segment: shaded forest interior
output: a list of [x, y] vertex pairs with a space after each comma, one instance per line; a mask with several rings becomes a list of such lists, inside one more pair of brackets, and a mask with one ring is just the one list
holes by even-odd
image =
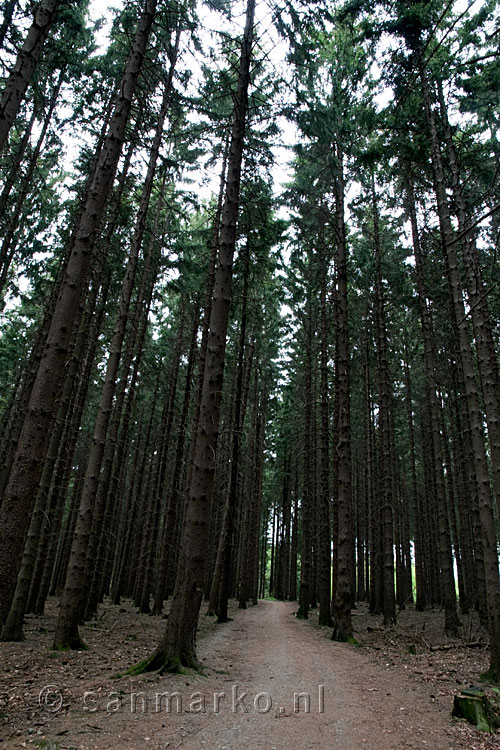
[[[268, 595], [297, 602], [297, 615], [306, 619], [313, 607], [336, 641], [354, 641], [351, 611], [361, 601], [390, 626], [404, 607], [444, 609], [446, 636], [458, 637], [461, 617], [475, 611], [490, 640], [490, 679], [500, 681], [499, 510], [500, 506], [499, 247], [500, 231], [499, 2], [405, 2], [255, 3], [134, 0], [113, 11], [81, 0], [3, 1], [0, 30], [2, 91], [0, 102], [0, 431], [0, 624], [3, 641], [22, 640], [25, 614], [42, 615], [48, 597], [59, 597], [54, 649], [85, 648], [78, 626], [94, 618], [105, 597], [115, 604], [129, 597], [142, 614], [160, 615], [170, 599], [164, 635], [147, 660], [131, 666], [131, 673], [197, 668], [196, 631], [202, 606], [224, 623], [233, 597], [242, 609]], [[95, 12], [107, 15], [106, 42]]]

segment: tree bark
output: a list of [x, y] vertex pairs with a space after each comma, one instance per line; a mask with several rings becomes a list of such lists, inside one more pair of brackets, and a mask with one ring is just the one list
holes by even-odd
[[327, 290], [330, 259], [322, 246], [320, 290], [320, 432], [318, 506], [318, 569], [319, 625], [331, 627], [333, 623], [331, 615], [331, 532], [330, 525], [331, 507], [330, 484], [329, 396], [328, 373], [328, 352], [329, 348], [328, 329]]

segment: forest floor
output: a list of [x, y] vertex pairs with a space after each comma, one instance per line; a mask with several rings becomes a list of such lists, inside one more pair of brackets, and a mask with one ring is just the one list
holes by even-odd
[[43, 618], [27, 618], [23, 644], [0, 643], [0, 748], [36, 747], [51, 750], [119, 750], [171, 748], [228, 750], [241, 748], [269, 750], [323, 748], [339, 750], [487, 750], [500, 747], [500, 735], [486, 735], [465, 722], [451, 719], [453, 695], [462, 687], [478, 683], [479, 674], [488, 666], [485, 648], [464, 646], [484, 638], [472, 619], [464, 623], [463, 641], [453, 643], [443, 636], [440, 612], [415, 613], [412, 609], [399, 613], [397, 626], [383, 631], [380, 618], [370, 617], [362, 607], [354, 612], [355, 631], [361, 647], [330, 642], [328, 628], [315, 628], [316, 616], [305, 622], [295, 619], [295, 604], [266, 600], [244, 611], [231, 609], [232, 622], [216, 627], [213, 617], [201, 616], [198, 649], [206, 674], [117, 676], [151, 652], [166, 624], [163, 618], [138, 615], [129, 602], [120, 607], [105, 604], [97, 621], [82, 629], [89, 651], [56, 653], [50, 649], [57, 610], [52, 600]]

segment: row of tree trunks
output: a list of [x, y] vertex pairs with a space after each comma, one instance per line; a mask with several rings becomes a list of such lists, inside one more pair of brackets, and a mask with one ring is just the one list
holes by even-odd
[[466, 403], [470, 422], [471, 435], [483, 544], [483, 556], [491, 649], [490, 673], [498, 678], [500, 674], [500, 580], [498, 574], [497, 544], [494, 517], [490, 492], [488, 467], [483, 430], [483, 422], [470, 341], [466, 325], [467, 321], [456, 249], [456, 241], [451, 222], [444, 179], [444, 174], [441, 154], [426, 72], [422, 70], [420, 77], [425, 112], [431, 140], [431, 156], [434, 175], [434, 183], [444, 259], [446, 264], [453, 317], [457, 339], [459, 344], [459, 355], [464, 379]]
[[106, 138], [88, 190], [73, 239], [42, 356], [35, 378], [0, 512], [0, 623], [3, 627], [10, 607], [20, 566], [25, 539], [49, 442], [68, 357], [70, 353], [75, 322], [110, 190], [114, 179], [137, 82], [146, 50], [156, 7], [156, 0], [148, 0], [139, 22]]

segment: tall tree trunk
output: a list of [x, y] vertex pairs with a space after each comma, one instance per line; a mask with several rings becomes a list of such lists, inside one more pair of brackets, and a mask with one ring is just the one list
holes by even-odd
[[195, 361], [197, 336], [199, 327], [199, 306], [197, 301], [192, 331], [185, 380], [182, 410], [180, 420], [179, 432], [176, 447], [173, 476], [173, 484], [168, 498], [164, 524], [165, 524], [161, 548], [161, 554], [157, 577], [153, 614], [161, 614], [167, 589], [167, 575], [172, 554], [172, 549], [178, 522], [179, 513], [181, 509], [182, 487], [182, 466], [184, 459], [184, 449], [186, 441], [188, 414], [191, 397], [192, 381], [192, 375]]
[[41, 0], [35, 11], [33, 21], [28, 31], [13, 68], [6, 81], [0, 103], [0, 151], [3, 149], [16, 116], [18, 112], [39, 60], [41, 52], [51, 26], [55, 12], [61, 0]]
[[395, 622], [394, 557], [394, 501], [392, 487], [390, 442], [391, 438], [391, 401], [389, 367], [388, 359], [385, 299], [382, 276], [382, 248], [379, 227], [379, 217], [374, 175], [372, 177], [372, 204], [375, 251], [375, 312], [377, 347], [378, 377], [380, 489], [381, 497], [383, 568], [383, 613], [385, 626]]
[[301, 619], [308, 619], [311, 601], [312, 581], [312, 548], [314, 504], [313, 481], [311, 475], [313, 468], [313, 452], [312, 439], [313, 431], [312, 402], [314, 397], [312, 372], [313, 366], [313, 336], [312, 303], [310, 298], [307, 303], [307, 308], [304, 322], [305, 352], [303, 396], [304, 410], [304, 435], [305, 439], [303, 469], [303, 488], [301, 498], [301, 550], [300, 557], [301, 561], [299, 593], [299, 607], [296, 615]]
[[333, 624], [331, 614], [331, 535], [330, 524], [331, 506], [330, 491], [329, 398], [328, 375], [328, 326], [327, 293], [329, 262], [328, 255], [323, 247], [320, 288], [320, 432], [318, 505], [318, 567], [319, 625], [331, 627]]
[[404, 373], [405, 387], [405, 395], [410, 453], [411, 495], [411, 505], [413, 513], [414, 527], [415, 582], [416, 592], [416, 611], [424, 611], [426, 604], [426, 595], [423, 558], [424, 558], [422, 537], [420, 501], [417, 480], [415, 438], [413, 411], [413, 403], [408, 346], [407, 340], [405, 339]]
[[196, 652], [196, 632], [204, 585], [205, 570], [208, 554], [208, 542], [215, 469], [225, 357], [225, 351], [232, 282], [232, 271], [239, 203], [242, 159], [248, 101], [255, 4], [255, 0], [248, 0], [240, 59], [237, 90], [235, 94], [233, 120], [226, 192], [221, 222], [219, 249], [219, 263], [216, 272], [202, 394], [200, 402], [200, 416], [197, 431], [188, 503], [185, 508], [178, 571], [166, 631], [152, 657], [136, 668], [140, 671], [156, 669], [174, 671], [179, 669], [181, 665], [198, 667]]
[[249, 514], [249, 529], [247, 543], [246, 557], [240, 578], [239, 607], [244, 608], [248, 599], [252, 597], [252, 602], [255, 606], [258, 600], [259, 568], [259, 531], [261, 524], [262, 489], [263, 475], [265, 428], [264, 422], [267, 397], [267, 383], [265, 383], [260, 394], [259, 391], [260, 382], [259, 373], [259, 365], [257, 365], [254, 372], [254, 394], [253, 398], [254, 414], [254, 449], [253, 453], [254, 464], [249, 467], [252, 477], [250, 498], [248, 510]]
[[232, 544], [235, 531], [239, 473], [241, 469], [240, 464], [242, 434], [245, 416], [248, 391], [250, 365], [245, 366], [245, 351], [247, 342], [248, 298], [250, 263], [250, 249], [248, 239], [243, 249], [243, 284], [242, 307], [238, 349], [238, 358], [234, 410], [235, 408], [234, 423], [235, 429], [233, 434], [229, 486], [221, 537], [222, 574], [219, 589], [219, 596], [217, 612], [219, 623], [227, 622], [228, 618], [228, 605], [230, 581]]
[[31, 186], [31, 182], [46, 135], [58, 98], [65, 74], [64, 68], [60, 73], [51, 97], [48, 110], [45, 116], [43, 124], [25, 174], [3, 237], [2, 243], [0, 247], [0, 299], [4, 293], [10, 267], [16, 248], [15, 235], [26, 199]]
[[338, 421], [337, 460], [337, 497], [338, 519], [337, 564], [337, 579], [333, 609], [334, 626], [331, 639], [343, 641], [352, 638], [351, 604], [353, 596], [352, 583], [353, 530], [352, 517], [350, 405], [349, 355], [347, 249], [344, 218], [344, 198], [343, 153], [337, 144], [337, 174], [335, 186], [335, 205], [337, 236], [337, 256], [336, 260], [337, 280], [337, 368], [336, 372], [337, 384], [337, 415]]
[[290, 574], [290, 583], [289, 600], [294, 602], [297, 598], [297, 569], [298, 547], [298, 536], [299, 538], [298, 525], [299, 512], [298, 505], [299, 494], [298, 487], [298, 474], [297, 457], [295, 456], [292, 463], [294, 480], [293, 487], [293, 510], [291, 535]]

